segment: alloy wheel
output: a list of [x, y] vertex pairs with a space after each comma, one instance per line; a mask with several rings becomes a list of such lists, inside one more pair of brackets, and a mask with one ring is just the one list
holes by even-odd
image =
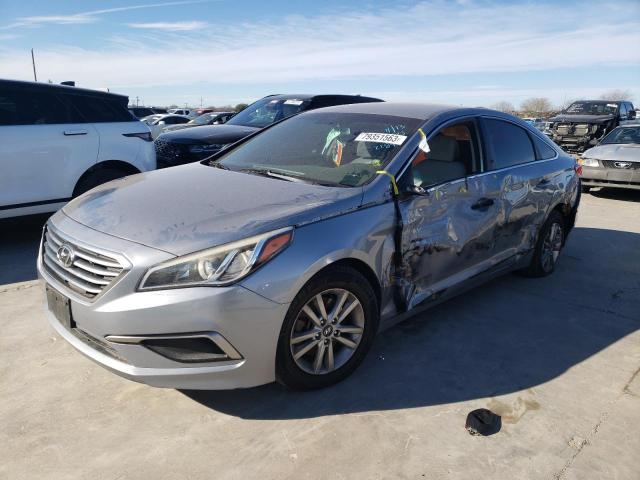
[[543, 242], [541, 256], [541, 265], [545, 272], [550, 272], [553, 270], [554, 266], [558, 259], [563, 242], [563, 229], [561, 224], [557, 222], [551, 223], [551, 225]]
[[365, 325], [365, 317], [363, 308], [357, 297], [350, 291], [340, 288], [326, 290], [316, 295], [307, 301], [298, 314], [292, 329], [289, 342], [292, 356], [297, 366], [307, 373], [318, 375], [327, 374], [336, 370], [348, 362], [356, 351], [363, 336]]

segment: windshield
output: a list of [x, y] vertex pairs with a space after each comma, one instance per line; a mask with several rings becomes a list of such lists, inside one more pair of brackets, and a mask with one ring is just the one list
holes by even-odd
[[604, 138], [601, 142], [601, 144], [640, 144], [640, 126], [634, 126], [632, 127], [619, 127], [615, 129], [608, 134]]
[[570, 114], [595, 115], [613, 115], [616, 113], [618, 106], [616, 103], [609, 103], [605, 101], [600, 102], [574, 102], [566, 109], [565, 113]]
[[299, 112], [308, 101], [300, 99], [275, 99], [268, 97], [253, 103], [230, 119], [226, 124], [262, 128]]
[[193, 119], [188, 122], [189, 124], [202, 125], [208, 124], [217, 114], [207, 113], [202, 115], [201, 115]]
[[269, 175], [280, 178], [332, 186], [356, 187], [366, 184], [392, 160], [408, 137], [415, 133], [421, 122], [416, 119], [393, 116], [362, 114], [313, 112], [293, 118], [271, 128], [222, 156], [211, 165], [249, 173]]

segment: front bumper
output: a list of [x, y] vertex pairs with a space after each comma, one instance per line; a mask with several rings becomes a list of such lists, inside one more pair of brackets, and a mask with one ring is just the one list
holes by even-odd
[[590, 148], [594, 147], [597, 143], [597, 139], [590, 136], [579, 136], [563, 135], [553, 134], [551, 137], [554, 142], [566, 151], [571, 152], [580, 153]]
[[[113, 248], [129, 258], [133, 267], [122, 278], [93, 300], [78, 297], [44, 269], [41, 254], [38, 259], [38, 272], [48, 285], [71, 299], [71, 313], [74, 328], [65, 327], [47, 308], [48, 320], [58, 334], [87, 357], [113, 372], [128, 379], [160, 387], [192, 389], [225, 389], [249, 387], [271, 382], [275, 379], [275, 358], [278, 336], [289, 305], [271, 301], [239, 285], [227, 287], [199, 287], [157, 291], [139, 292], [135, 288], [142, 272], [150, 263], [146, 262], [143, 267], [137, 267], [139, 259], [146, 256], [154, 263], [168, 254], [91, 230], [58, 212], [51, 220], [58, 230], [85, 243]], [[195, 332], [205, 332], [231, 347], [225, 349], [238, 354], [216, 361], [185, 363], [173, 360], [157, 353], [134, 339], [152, 336], [179, 336]]]
[[610, 168], [605, 166], [597, 167], [582, 167], [582, 173], [581, 180], [583, 186], [604, 187], [617, 188], [640, 189], [640, 163], [637, 168]]

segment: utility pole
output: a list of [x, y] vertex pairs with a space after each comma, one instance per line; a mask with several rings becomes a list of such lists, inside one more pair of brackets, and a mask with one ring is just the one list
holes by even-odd
[[136, 108], [139, 104], [139, 98], [140, 97], [136, 96]]
[[34, 78], [34, 81], [38, 82], [37, 81], [36, 68], [35, 63], [34, 52], [33, 47], [31, 50], [32, 62]]

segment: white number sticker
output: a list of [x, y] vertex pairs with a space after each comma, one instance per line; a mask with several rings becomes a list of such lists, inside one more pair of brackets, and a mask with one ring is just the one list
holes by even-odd
[[380, 133], [369, 133], [363, 132], [358, 135], [355, 139], [355, 141], [369, 142], [386, 143], [396, 145], [400, 145], [406, 140], [407, 136], [394, 134]]
[[298, 106], [302, 104], [303, 102], [302, 100], [292, 99], [287, 99], [289, 100], [285, 100], [284, 104], [289, 105], [294, 105]]

